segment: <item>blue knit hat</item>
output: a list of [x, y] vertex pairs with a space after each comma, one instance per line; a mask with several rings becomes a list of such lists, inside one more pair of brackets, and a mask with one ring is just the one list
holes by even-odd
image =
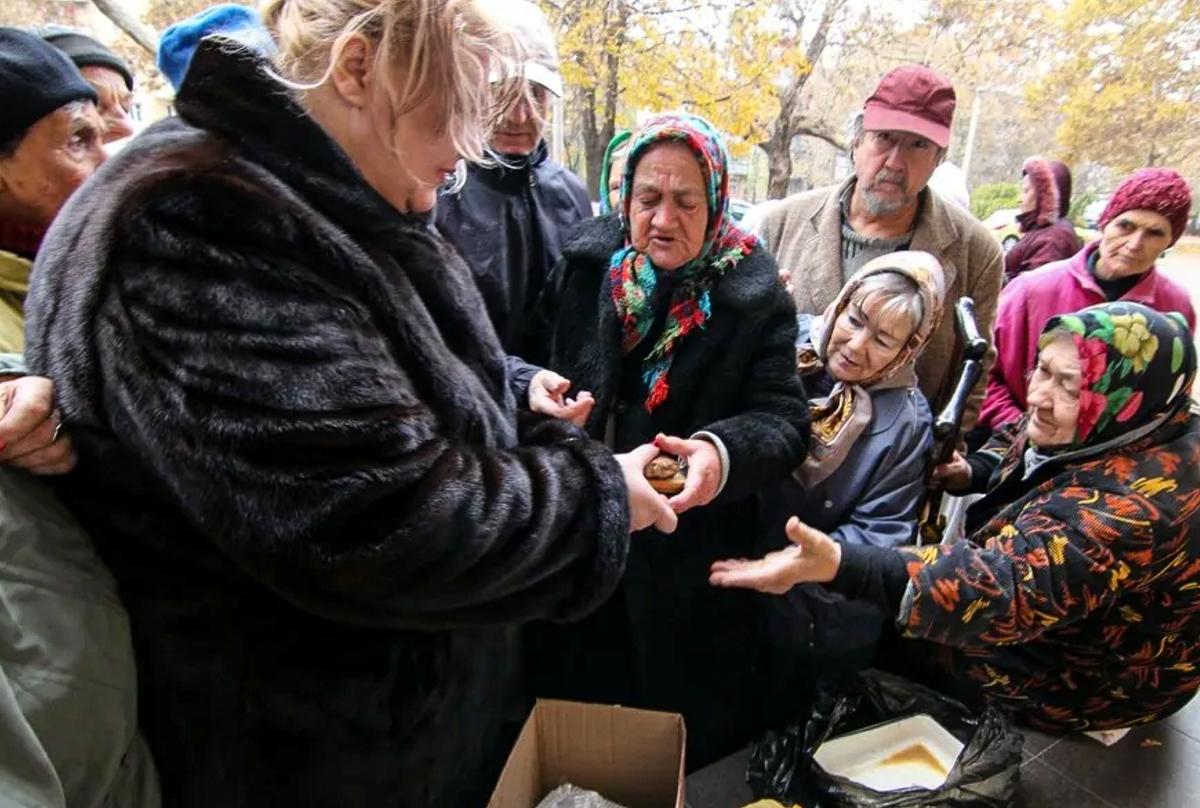
[[168, 79], [177, 92], [183, 83], [188, 67], [201, 40], [209, 35], [218, 33], [228, 35], [257, 50], [267, 50], [272, 47], [270, 38], [260, 17], [254, 9], [234, 4], [223, 4], [211, 7], [173, 25], [166, 29], [160, 40], [157, 61], [158, 68]]

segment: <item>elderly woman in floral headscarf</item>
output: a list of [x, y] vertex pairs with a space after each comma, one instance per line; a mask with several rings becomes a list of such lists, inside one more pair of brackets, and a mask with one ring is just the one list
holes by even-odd
[[[764, 525], [756, 555], [788, 547], [785, 525], [792, 516], [844, 543], [891, 547], [909, 543], [914, 534], [933, 452], [932, 415], [918, 387], [913, 364], [941, 322], [945, 279], [938, 260], [924, 251], [903, 251], [878, 257], [856, 272], [822, 317], [801, 316], [797, 362], [812, 400], [813, 431], [808, 457], [789, 479], [762, 495]], [[766, 692], [783, 695], [799, 709], [818, 679], [869, 665], [886, 619], [874, 605], [833, 595], [811, 584], [762, 603], [766, 646]], [[777, 716], [779, 696], [767, 699]]]
[[751, 552], [760, 490], [777, 484], [803, 461], [809, 432], [808, 406], [795, 368], [796, 316], [792, 302], [777, 278], [777, 266], [754, 237], [740, 230], [728, 216], [727, 154], [719, 137], [706, 121], [687, 114], [651, 118], [630, 140], [617, 214], [585, 222], [565, 245], [557, 297], [546, 316], [553, 323], [552, 368], [595, 397], [585, 429], [617, 450], [655, 440], [663, 451], [687, 460], [687, 486], [668, 501], [680, 515], [677, 532], [671, 537], [647, 531], [633, 537], [625, 577], [615, 597], [593, 618], [571, 628], [531, 632], [531, 663], [538, 678], [537, 694], [626, 704], [682, 712], [688, 724], [688, 765], [698, 768], [748, 741], [746, 700], [754, 654], [750, 633], [752, 600], [744, 593], [721, 592], [706, 586], [707, 572], [712, 561]]
[[713, 567], [712, 583], [778, 593], [804, 582], [826, 583], [847, 596], [867, 599], [898, 616], [897, 625], [909, 640], [902, 646], [915, 671], [970, 702], [990, 700], [1043, 730], [1095, 730], [1119, 728], [1155, 721], [1181, 709], [1200, 688], [1200, 421], [1188, 406], [1197, 357], [1183, 317], [1117, 301], [1052, 319], [1044, 329], [1030, 386], [1028, 414], [1015, 426], [999, 434], [971, 464], [974, 478], [986, 481], [986, 496], [969, 511], [969, 540], [922, 548], [886, 549], [840, 544], [795, 520], [787, 528], [794, 545], [757, 562], [723, 562]]

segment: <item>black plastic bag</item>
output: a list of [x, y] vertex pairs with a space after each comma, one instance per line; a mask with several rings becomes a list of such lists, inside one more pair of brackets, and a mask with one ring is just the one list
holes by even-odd
[[[974, 713], [959, 703], [912, 681], [879, 671], [865, 671], [831, 687], [823, 686], [807, 723], [767, 734], [754, 748], [746, 777], [754, 796], [812, 808], [917, 808], [922, 805], [943, 808], [1007, 808], [1014, 799], [1022, 760], [1023, 736], [999, 711], [989, 705], [982, 714]], [[944, 786], [934, 790], [918, 788], [883, 793], [825, 772], [812, 758], [824, 741], [889, 721], [923, 713], [929, 715], [965, 745]]]

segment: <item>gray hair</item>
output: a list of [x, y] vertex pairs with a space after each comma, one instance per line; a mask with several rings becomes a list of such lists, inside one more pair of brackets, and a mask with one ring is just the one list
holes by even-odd
[[916, 282], [907, 275], [894, 271], [883, 271], [871, 275], [864, 279], [850, 299], [861, 307], [872, 297], [884, 300], [878, 314], [908, 315], [914, 333], [919, 329], [926, 316], [924, 299]]

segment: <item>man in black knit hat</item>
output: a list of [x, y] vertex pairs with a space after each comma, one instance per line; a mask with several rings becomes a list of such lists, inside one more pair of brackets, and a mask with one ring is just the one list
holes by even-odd
[[43, 236], [69, 197], [105, 160], [101, 139], [105, 128], [96, 107], [97, 94], [67, 57], [33, 34], [13, 28], [0, 28], [0, 141], [0, 352], [21, 353], [24, 347], [23, 308], [30, 270]]
[[104, 138], [104, 143], [110, 143], [133, 135], [135, 130], [131, 115], [134, 81], [132, 73], [124, 62], [100, 42], [82, 33], [59, 26], [48, 26], [38, 32], [42, 38], [66, 54], [97, 93], [97, 106], [106, 127]]

